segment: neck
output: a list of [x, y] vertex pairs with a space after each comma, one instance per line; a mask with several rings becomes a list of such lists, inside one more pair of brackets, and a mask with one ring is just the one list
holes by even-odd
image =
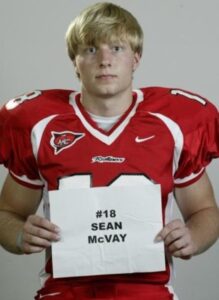
[[128, 109], [132, 102], [132, 89], [130, 89], [124, 93], [124, 92], [120, 94], [103, 96], [93, 95], [88, 94], [85, 90], [82, 90], [81, 95], [81, 102], [85, 109], [88, 112], [98, 116], [109, 117], [121, 115]]

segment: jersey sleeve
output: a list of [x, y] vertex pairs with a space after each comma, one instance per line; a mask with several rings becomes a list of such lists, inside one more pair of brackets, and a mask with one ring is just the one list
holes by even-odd
[[0, 110], [0, 163], [6, 167], [15, 180], [24, 185], [33, 188], [42, 188], [44, 184], [41, 178], [37, 158], [34, 154], [31, 138], [32, 131], [35, 125], [43, 119], [51, 115], [58, 114], [67, 113], [72, 111], [72, 107], [69, 103], [70, 96], [73, 91], [56, 89], [58, 90], [36, 90], [27, 94], [22, 95], [8, 101]]
[[[213, 104], [199, 96], [193, 96], [198, 98], [185, 99], [177, 100], [184, 102], [185, 107], [181, 109], [182, 118], [179, 122], [179, 124], [183, 134], [183, 146], [179, 160], [179, 164], [174, 177], [175, 186], [182, 187], [190, 184], [198, 180], [203, 173], [207, 165], [215, 158], [219, 157], [219, 114], [217, 109]], [[180, 95], [182, 99], [186, 96], [191, 94]]]
[[12, 103], [10, 101], [0, 108], [0, 163], [4, 165], [8, 170], [12, 177], [21, 184], [28, 187], [33, 188], [42, 188], [43, 184], [38, 173], [36, 162], [32, 152], [31, 139], [30, 140], [31, 128], [29, 122], [31, 114], [28, 116], [24, 109], [23, 110], [21, 105], [12, 109], [7, 107], [8, 103]]

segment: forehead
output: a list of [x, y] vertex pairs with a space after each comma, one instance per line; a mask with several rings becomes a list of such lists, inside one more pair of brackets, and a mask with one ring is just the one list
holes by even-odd
[[124, 42], [122, 43], [128, 42], [129, 39], [127, 33], [126, 33], [122, 30], [118, 28], [108, 29], [103, 27], [101, 31], [99, 27], [96, 31], [95, 28], [89, 28], [91, 29], [83, 34], [82, 35], [80, 40], [82, 44], [90, 44], [97, 45], [100, 43], [105, 43]]
[[125, 38], [121, 38], [116, 36], [106, 37], [107, 36], [97, 39], [92, 39], [84, 40], [83, 43], [78, 47], [83, 46], [81, 47], [85, 46], [90, 45], [94, 46], [99, 47], [99, 46], [104, 44], [109, 45], [115, 44], [120, 45], [130, 45], [129, 41]]

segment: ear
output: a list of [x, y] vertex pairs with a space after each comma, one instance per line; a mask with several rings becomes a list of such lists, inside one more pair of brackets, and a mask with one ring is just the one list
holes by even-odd
[[133, 72], [137, 69], [140, 63], [141, 55], [140, 54], [136, 52], [135, 54], [134, 52], [133, 61]]
[[74, 58], [73, 63], [74, 69], [76, 73], [78, 73], [77, 64], [76, 65], [76, 60]]
[[76, 60], [73, 60], [73, 64], [75, 72], [78, 78], [80, 79], [80, 74], [77, 67]]

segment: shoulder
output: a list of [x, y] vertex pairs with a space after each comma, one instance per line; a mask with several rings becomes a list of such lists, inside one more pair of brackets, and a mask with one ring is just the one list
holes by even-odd
[[141, 89], [144, 96], [144, 99], [142, 103], [142, 109], [147, 109], [148, 111], [164, 115], [179, 124], [179, 126], [189, 131], [193, 128], [205, 123], [211, 122], [214, 120], [218, 120], [218, 110], [214, 104], [204, 97], [196, 93], [181, 89], [175, 88], [151, 87]]
[[216, 110], [216, 109], [212, 103], [205, 97], [197, 93], [182, 89], [178, 88], [160, 87], [145, 87], [147, 88], [142, 88], [140, 89], [142, 92], [144, 96], [144, 102], [149, 102], [153, 101], [156, 108], [156, 104], [158, 104], [163, 103], [164, 105], [169, 104], [177, 106], [181, 106], [182, 109], [184, 105], [187, 108], [195, 108], [199, 110], [208, 107], [211, 109]]
[[71, 108], [69, 103], [69, 99], [70, 95], [73, 91], [67, 90], [37, 90], [14, 98], [5, 103], [5, 105], [1, 108], [0, 113], [0, 123], [9, 125], [15, 124], [16, 126], [20, 125], [29, 124], [33, 124], [50, 115], [61, 113], [69, 112]]

